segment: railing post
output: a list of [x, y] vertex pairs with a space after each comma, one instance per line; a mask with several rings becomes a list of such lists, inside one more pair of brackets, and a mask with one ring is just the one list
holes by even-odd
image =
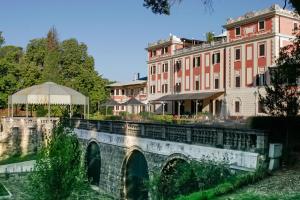
[[131, 135], [131, 133], [129, 133], [128, 122], [125, 122], [125, 126], [124, 135]]
[[140, 124], [141, 128], [141, 136], [144, 136], [145, 134], [145, 125], [144, 124]]
[[112, 133], [113, 131], [113, 122], [111, 120], [109, 123], [110, 127], [109, 125], [109, 132]]
[[186, 139], [187, 143], [191, 143], [192, 142], [191, 137], [192, 139], [192, 129], [191, 128], [187, 128], [186, 131]]
[[162, 125], [162, 139], [166, 140], [166, 129], [165, 125]]
[[224, 146], [223, 131], [219, 130], [217, 132], [217, 146], [221, 146], [219, 147], [223, 146], [222, 147]]
[[101, 125], [100, 121], [97, 121], [97, 131], [101, 131]]

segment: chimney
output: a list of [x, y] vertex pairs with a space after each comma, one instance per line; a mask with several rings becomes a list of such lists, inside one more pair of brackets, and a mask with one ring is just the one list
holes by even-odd
[[135, 81], [139, 79], [140, 77], [140, 73], [134, 73], [134, 77], [133, 80]]

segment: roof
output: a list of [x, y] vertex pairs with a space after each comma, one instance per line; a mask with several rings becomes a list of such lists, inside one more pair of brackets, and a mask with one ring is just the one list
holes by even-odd
[[132, 98], [127, 101], [121, 104], [124, 105], [143, 105], [145, 104], [135, 98]]
[[215, 95], [220, 95], [224, 93], [225, 92], [207, 92], [203, 93], [195, 93], [177, 94], [172, 94], [163, 96], [153, 101], [166, 101], [183, 100], [189, 99], [194, 100], [199, 100], [208, 98]]
[[105, 102], [106, 103], [101, 104], [101, 106], [110, 106], [121, 105], [119, 103], [112, 99], [110, 99]]
[[15, 93], [9, 98], [10, 103], [15, 104], [47, 104], [68, 105], [72, 104], [77, 105], [86, 105], [87, 103], [87, 97], [80, 93], [75, 90], [65, 86], [59, 85], [55, 83], [51, 82], [45, 82], [45, 83], [38, 85], [36, 85], [26, 88]]
[[125, 82], [124, 83], [118, 82], [108, 85], [108, 87], [116, 87], [125, 86], [136, 85], [143, 84], [147, 83], [147, 80], [133, 80], [135, 81]]

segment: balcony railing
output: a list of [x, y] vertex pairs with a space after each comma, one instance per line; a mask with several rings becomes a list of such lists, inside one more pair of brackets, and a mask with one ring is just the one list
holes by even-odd
[[257, 130], [237, 128], [231, 128], [218, 126], [198, 125], [175, 125], [169, 124], [147, 123], [142, 123], [122, 121], [104, 121], [71, 119], [68, 123], [68, 125], [78, 129], [91, 130], [99, 132], [103, 132], [128, 136], [133, 136], [166, 141], [186, 143], [189, 144], [207, 146], [219, 148], [233, 149], [237, 150], [254, 152], [265, 153], [268, 146], [268, 140], [267, 133]]

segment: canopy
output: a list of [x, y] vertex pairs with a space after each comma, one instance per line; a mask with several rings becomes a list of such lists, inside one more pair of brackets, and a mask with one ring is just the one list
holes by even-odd
[[9, 100], [11, 104], [33, 104], [46, 105], [50, 104], [57, 105], [86, 105], [87, 103], [87, 97], [86, 97], [82, 94], [68, 87], [63, 86], [52, 82], [46, 82], [44, 83], [39, 85], [35, 85], [24, 89], [17, 92], [11, 96], [10, 100]]
[[153, 101], [174, 101], [190, 99], [193, 100], [200, 100], [205, 99], [211, 97], [215, 95], [220, 95], [225, 92], [205, 92], [201, 93], [195, 93], [177, 94], [172, 94], [163, 96]]
[[89, 98], [80, 93], [75, 90], [65, 86], [59, 85], [55, 83], [51, 82], [46, 82], [39, 85], [35, 85], [24, 89], [17, 92], [9, 97], [8, 102], [11, 106], [12, 110], [12, 117], [13, 115], [13, 106], [17, 104], [26, 104], [26, 117], [28, 114], [28, 104], [43, 105], [48, 105], [49, 118], [50, 116], [50, 105], [70, 105], [70, 110], [72, 105], [84, 105], [84, 116], [86, 111], [86, 105], [89, 111]]
[[132, 98], [122, 104], [123, 105], [143, 105], [145, 104], [135, 98]]

